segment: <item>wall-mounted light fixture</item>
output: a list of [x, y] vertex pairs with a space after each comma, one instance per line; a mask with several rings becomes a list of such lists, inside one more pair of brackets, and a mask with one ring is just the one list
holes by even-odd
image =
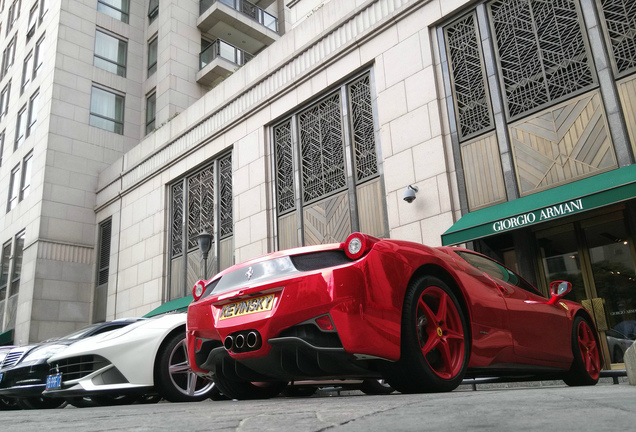
[[420, 189], [416, 186], [408, 185], [404, 192], [403, 196], [403, 200], [407, 202], [408, 203], [412, 203], [416, 198], [416, 194], [419, 190]]
[[208, 254], [211, 248], [212, 244], [212, 235], [210, 234], [204, 229], [197, 237], [198, 246], [202, 254], [203, 260], [204, 260], [203, 277], [204, 280], [207, 279], [207, 262]]

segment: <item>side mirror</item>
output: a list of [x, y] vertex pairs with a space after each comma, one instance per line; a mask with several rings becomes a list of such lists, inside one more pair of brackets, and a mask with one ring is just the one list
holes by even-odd
[[550, 290], [551, 298], [548, 304], [554, 304], [562, 298], [572, 290], [572, 284], [567, 281], [554, 281], [550, 283]]

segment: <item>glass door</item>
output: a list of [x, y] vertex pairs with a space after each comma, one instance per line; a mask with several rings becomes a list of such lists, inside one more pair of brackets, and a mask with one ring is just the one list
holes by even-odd
[[636, 254], [632, 240], [626, 228], [622, 212], [614, 212], [591, 218], [536, 231], [535, 235], [540, 256], [542, 273], [546, 287], [552, 280], [566, 280], [572, 282], [573, 290], [565, 298], [580, 303], [591, 313], [599, 332], [602, 351], [607, 368], [611, 364], [622, 363], [625, 350], [634, 343], [636, 335]]
[[589, 298], [589, 294], [586, 290], [587, 284], [583, 281], [584, 275], [581, 268], [581, 256], [575, 230], [574, 224], [568, 224], [536, 232], [536, 236], [546, 288], [551, 281], [560, 280], [565, 280], [572, 283], [573, 289], [565, 298], [580, 303]]
[[590, 264], [591, 276], [593, 280], [596, 300], [600, 305], [594, 308], [604, 315], [596, 317], [600, 333], [604, 329], [608, 353], [611, 363], [623, 363], [623, 357], [626, 349], [633, 344], [636, 337], [636, 267], [632, 245], [620, 213], [606, 217], [582, 222], [581, 227], [584, 234]]

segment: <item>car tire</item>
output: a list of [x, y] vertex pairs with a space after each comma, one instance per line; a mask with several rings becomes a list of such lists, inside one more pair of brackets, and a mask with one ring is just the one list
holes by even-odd
[[288, 385], [282, 392], [283, 396], [288, 397], [308, 397], [314, 395], [317, 391], [319, 387], [305, 386], [298, 386]]
[[383, 374], [389, 384], [395, 389], [403, 393], [428, 393], [452, 391], [460, 385], [466, 372], [470, 351], [469, 345], [470, 335], [468, 326], [460, 305], [455, 295], [445, 282], [433, 276], [421, 276], [411, 282], [406, 293], [403, 307], [402, 325], [401, 357], [398, 362], [383, 365]]
[[215, 373], [214, 378], [215, 384], [221, 392], [230, 399], [243, 400], [268, 399], [278, 395], [287, 387], [287, 382], [269, 382], [255, 383], [247, 381], [237, 381], [229, 379], [221, 373]]
[[17, 403], [16, 399], [7, 397], [0, 397], [0, 411], [5, 410], [17, 410], [21, 409], [17, 404]]
[[368, 379], [363, 381], [359, 389], [364, 393], [368, 395], [386, 395], [394, 392], [396, 390], [386, 382], [387, 381], [382, 379], [378, 380]]
[[573, 323], [571, 345], [573, 353], [573, 361], [570, 369], [563, 379], [568, 386], [576, 386], [595, 385], [598, 381], [600, 374], [601, 364], [599, 348], [600, 345], [594, 327], [586, 319], [581, 316], [577, 316]]
[[161, 401], [162, 400], [162, 396], [157, 394], [144, 394], [142, 395], [137, 397], [135, 401], [135, 403], [140, 404], [155, 404]]
[[219, 389], [217, 385], [215, 384], [213, 389], [210, 393], [210, 394], [209, 398], [214, 401], [228, 400], [228, 397], [223, 394]]
[[624, 354], [621, 348], [617, 346], [614, 349], [613, 362], [616, 363], [623, 363], [624, 361]]
[[66, 402], [64, 399], [58, 398], [32, 397], [26, 398], [20, 398], [16, 399], [16, 402], [19, 407], [25, 410], [38, 409], [52, 409], [59, 408], [65, 406]]
[[210, 397], [214, 389], [215, 385], [212, 380], [200, 377], [194, 373], [190, 367], [185, 339], [185, 331], [170, 335], [159, 351], [155, 365], [155, 386], [163, 398], [171, 402], [188, 402], [201, 401]]

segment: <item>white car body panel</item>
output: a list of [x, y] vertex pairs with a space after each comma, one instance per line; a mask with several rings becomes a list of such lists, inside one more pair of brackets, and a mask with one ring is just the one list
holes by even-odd
[[[48, 363], [53, 367], [58, 360], [87, 355], [98, 355], [105, 358], [112, 364], [78, 380], [64, 382], [68, 384], [77, 384], [87, 391], [122, 389], [133, 389], [139, 387], [149, 387], [154, 386], [154, 364], [161, 344], [172, 331], [182, 326], [185, 333], [186, 313], [174, 313], [142, 321], [120, 329], [102, 334], [79, 341], [49, 359]], [[127, 380], [128, 384], [98, 385], [92, 379], [115, 366]]]

